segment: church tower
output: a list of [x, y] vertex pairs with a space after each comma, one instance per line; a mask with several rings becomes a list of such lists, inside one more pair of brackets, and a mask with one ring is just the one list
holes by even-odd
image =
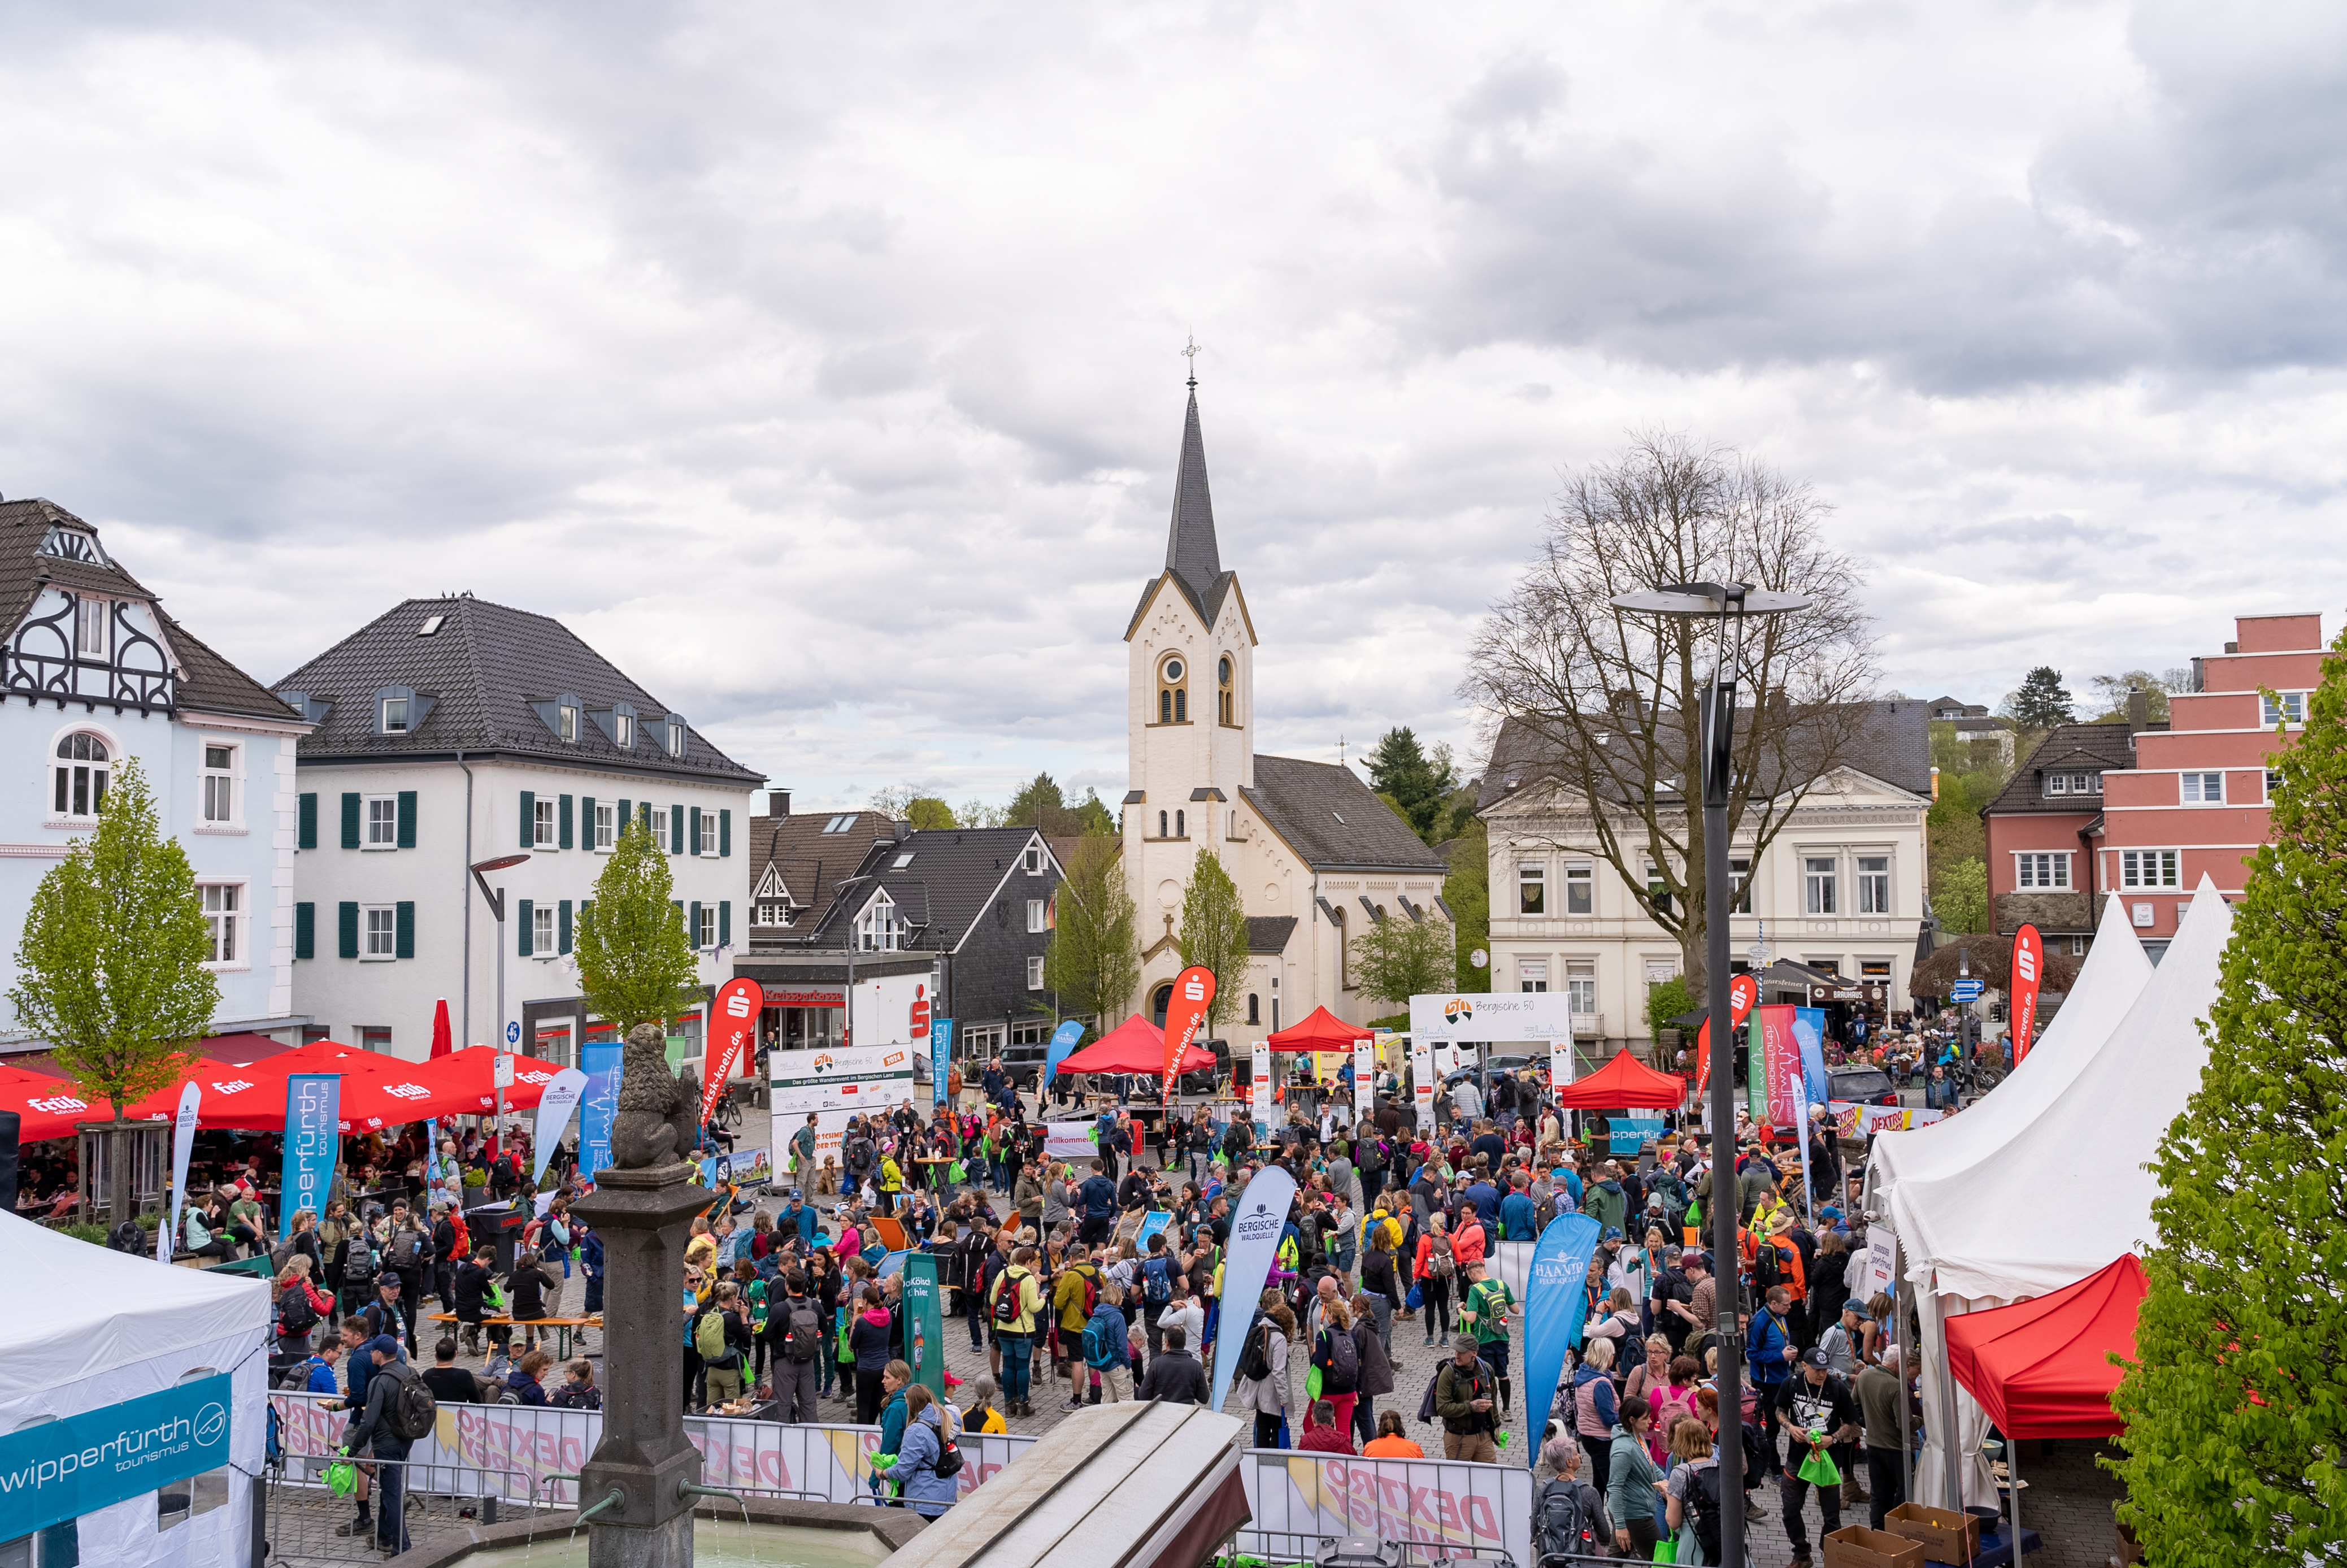
[[1223, 569], [1213, 513], [1194, 377], [1179, 454], [1163, 569], [1145, 585], [1125, 635], [1129, 651], [1129, 788], [1123, 815], [1124, 862], [1139, 916], [1139, 938], [1145, 953], [1162, 941], [1179, 919], [1181, 896], [1199, 850], [1216, 851], [1235, 879], [1241, 873], [1228, 842], [1237, 825], [1240, 791], [1254, 784], [1252, 657], [1255, 638], [1235, 573]]

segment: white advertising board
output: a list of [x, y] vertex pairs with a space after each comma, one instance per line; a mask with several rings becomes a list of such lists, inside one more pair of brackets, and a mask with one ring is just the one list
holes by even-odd
[[911, 1047], [927, 1053], [931, 1037], [931, 975], [917, 973], [856, 981], [850, 994], [847, 1044], [856, 1049], [893, 1045]]
[[915, 1087], [914, 1047], [908, 1043], [771, 1052], [769, 1061], [773, 1128], [771, 1147], [786, 1150], [811, 1112], [817, 1116], [817, 1166], [825, 1157], [836, 1161], [846, 1122], [856, 1114], [884, 1114], [894, 1106], [913, 1101]]
[[1415, 995], [1409, 1000], [1412, 1040], [1476, 1042], [1542, 1042], [1573, 1038], [1569, 994], [1564, 992], [1454, 992]]

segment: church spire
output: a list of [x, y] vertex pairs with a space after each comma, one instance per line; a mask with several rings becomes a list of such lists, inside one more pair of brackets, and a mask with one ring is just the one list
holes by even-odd
[[1221, 573], [1194, 379], [1192, 380], [1179, 461], [1165, 565], [1184, 580], [1201, 602], [1208, 600]]

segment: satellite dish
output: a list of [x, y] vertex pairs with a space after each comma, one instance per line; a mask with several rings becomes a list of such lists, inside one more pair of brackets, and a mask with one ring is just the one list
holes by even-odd
[[1475, 968], [1481, 968], [1487, 967], [1489, 960], [1489, 954], [1485, 949], [1478, 948], [1471, 953], [1471, 962]]

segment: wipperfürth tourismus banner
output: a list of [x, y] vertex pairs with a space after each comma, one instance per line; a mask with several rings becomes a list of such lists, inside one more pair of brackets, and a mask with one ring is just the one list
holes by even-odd
[[231, 1378], [223, 1372], [138, 1398], [0, 1435], [0, 1539], [15, 1540], [66, 1519], [72, 1519], [156, 1490], [165, 1484], [228, 1464]]
[[341, 1076], [337, 1073], [288, 1075], [280, 1200], [281, 1240], [290, 1235], [292, 1215], [303, 1210], [323, 1214], [334, 1173], [340, 1139], [339, 1096]]

